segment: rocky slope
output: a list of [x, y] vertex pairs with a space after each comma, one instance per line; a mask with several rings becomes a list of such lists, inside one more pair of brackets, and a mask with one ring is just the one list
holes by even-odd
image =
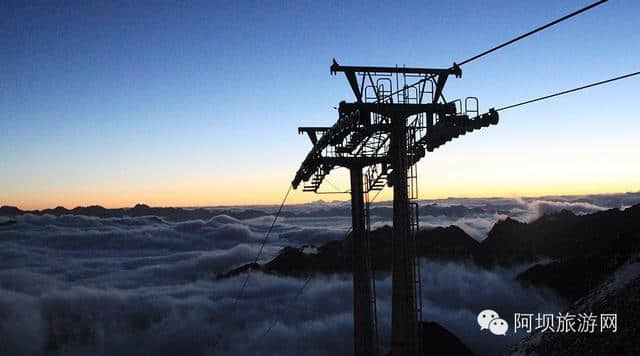
[[507, 351], [504, 355], [640, 355], [640, 325], [638, 321], [640, 317], [640, 254], [635, 254], [619, 267], [600, 284], [578, 300], [567, 310], [570, 314], [589, 313], [596, 315], [611, 313], [617, 314], [617, 331], [607, 330], [601, 331], [598, 326], [593, 333], [577, 332], [562, 333], [558, 332], [540, 332], [532, 334]]
[[[640, 245], [640, 204], [623, 210], [613, 209], [586, 215], [575, 215], [567, 210], [544, 216], [529, 224], [509, 218], [496, 223], [482, 242], [478, 242], [456, 226], [442, 227], [419, 231], [416, 236], [416, 251], [418, 256], [441, 260], [474, 263], [485, 268], [500, 266], [510, 266], [541, 261], [553, 261], [534, 265], [517, 278], [524, 283], [541, 284], [557, 290], [563, 295], [573, 300], [582, 295], [623, 263]], [[221, 278], [243, 272], [248, 269], [286, 275], [299, 275], [309, 273], [324, 273], [347, 272], [351, 271], [351, 238], [340, 241], [333, 241], [319, 247], [317, 253], [304, 253], [301, 248], [287, 247], [273, 260], [263, 265], [244, 266], [220, 275]], [[372, 264], [376, 270], [389, 270], [391, 266], [391, 228], [386, 226], [370, 232]], [[569, 284], [565, 283], [571, 275], [580, 275]], [[589, 273], [576, 274], [577, 271], [588, 271]]]

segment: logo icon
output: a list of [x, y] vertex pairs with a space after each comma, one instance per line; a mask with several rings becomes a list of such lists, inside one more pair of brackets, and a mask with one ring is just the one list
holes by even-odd
[[499, 314], [495, 310], [487, 309], [480, 312], [477, 317], [477, 321], [479, 325], [481, 330], [488, 329], [492, 334], [497, 335], [501, 335], [505, 336], [508, 329], [509, 328], [508, 323], [506, 320], [500, 318]]

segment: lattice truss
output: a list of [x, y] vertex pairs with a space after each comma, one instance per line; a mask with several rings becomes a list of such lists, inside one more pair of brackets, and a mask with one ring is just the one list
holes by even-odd
[[416, 164], [425, 154], [466, 133], [498, 123], [498, 113], [493, 109], [480, 115], [478, 98], [472, 97], [447, 101], [443, 94], [443, 88], [449, 76], [461, 77], [461, 68], [455, 64], [449, 69], [394, 67], [363, 67], [341, 66], [334, 60], [331, 70], [332, 74], [343, 72], [356, 98], [355, 103], [340, 102], [338, 109], [338, 119], [332, 127], [299, 127], [299, 133], [308, 135], [313, 146], [300, 167], [292, 183], [295, 189], [301, 182], [305, 182], [304, 191], [318, 192], [325, 178], [335, 167], [367, 166], [365, 174], [365, 192], [382, 189], [385, 184], [391, 185], [391, 170], [389, 152], [391, 120], [407, 118], [407, 144], [409, 166]]

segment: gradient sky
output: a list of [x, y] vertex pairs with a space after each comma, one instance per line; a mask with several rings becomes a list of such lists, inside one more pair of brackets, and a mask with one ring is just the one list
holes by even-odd
[[[332, 57], [346, 65], [395, 65], [445, 67], [586, 5], [593, 1], [457, 1], [405, 2], [404, 3], [314, 2], [190, 2], [46, 2], [30, 5], [2, 2], [0, 6], [0, 205], [36, 208], [98, 204], [112, 208], [137, 204], [187, 206], [278, 203], [310, 146], [306, 136], [297, 136], [297, 126], [331, 125], [336, 119], [336, 103], [354, 98], [344, 77], [328, 75]], [[501, 113], [501, 124], [455, 139], [419, 163], [420, 198], [456, 196], [507, 196], [640, 191], [638, 96], [640, 81], [638, 77]], [[445, 91], [447, 98], [479, 96], [482, 111], [555, 91], [639, 70], [640, 38], [638, 19], [640, 1], [614, 0], [463, 67], [463, 79], [451, 79]], [[348, 199], [348, 195], [323, 196], [295, 191], [290, 201]], [[330, 181], [344, 190], [348, 187], [344, 172], [337, 172]], [[392, 198], [386, 190], [381, 199]]]

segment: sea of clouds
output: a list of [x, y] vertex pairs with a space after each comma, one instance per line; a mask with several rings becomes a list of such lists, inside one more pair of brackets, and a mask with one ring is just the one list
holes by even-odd
[[[10, 218], [16, 223], [0, 225], [0, 355], [81, 355], [94, 354], [117, 355], [299, 355], [352, 354], [353, 341], [351, 276], [347, 274], [319, 275], [310, 279], [251, 274], [241, 299], [235, 299], [247, 275], [218, 280], [216, 274], [253, 261], [273, 218], [274, 207], [250, 207], [270, 213], [262, 217], [243, 220], [220, 214], [207, 220], [169, 221], [156, 216], [107, 218], [67, 215], [60, 216], [25, 214]], [[422, 260], [424, 319], [436, 321], [454, 333], [475, 352], [481, 355], [494, 354], [521, 336], [497, 337], [480, 330], [475, 317], [481, 309], [492, 308], [509, 317], [515, 313], [560, 312], [567, 304], [548, 290], [523, 287], [513, 277], [527, 266], [504, 270], [484, 270], [468, 265]], [[455, 224], [481, 241], [496, 221], [507, 216], [530, 222], [543, 214], [566, 209], [581, 214], [612, 208], [622, 208], [640, 202], [640, 193], [615, 195], [500, 199], [450, 199], [420, 202], [443, 208], [461, 205], [469, 209], [449, 215], [438, 214], [435, 206], [429, 209], [432, 215], [420, 215], [422, 228]], [[316, 203], [285, 207], [283, 216], [276, 224], [260, 260], [264, 262], [275, 256], [283, 246], [319, 245], [330, 240], [343, 238], [350, 225], [348, 202]], [[376, 282], [379, 330], [383, 345], [388, 348], [390, 333], [391, 280], [387, 273], [378, 273]], [[390, 223], [389, 203], [379, 203], [379, 215], [371, 216], [375, 226]]]

